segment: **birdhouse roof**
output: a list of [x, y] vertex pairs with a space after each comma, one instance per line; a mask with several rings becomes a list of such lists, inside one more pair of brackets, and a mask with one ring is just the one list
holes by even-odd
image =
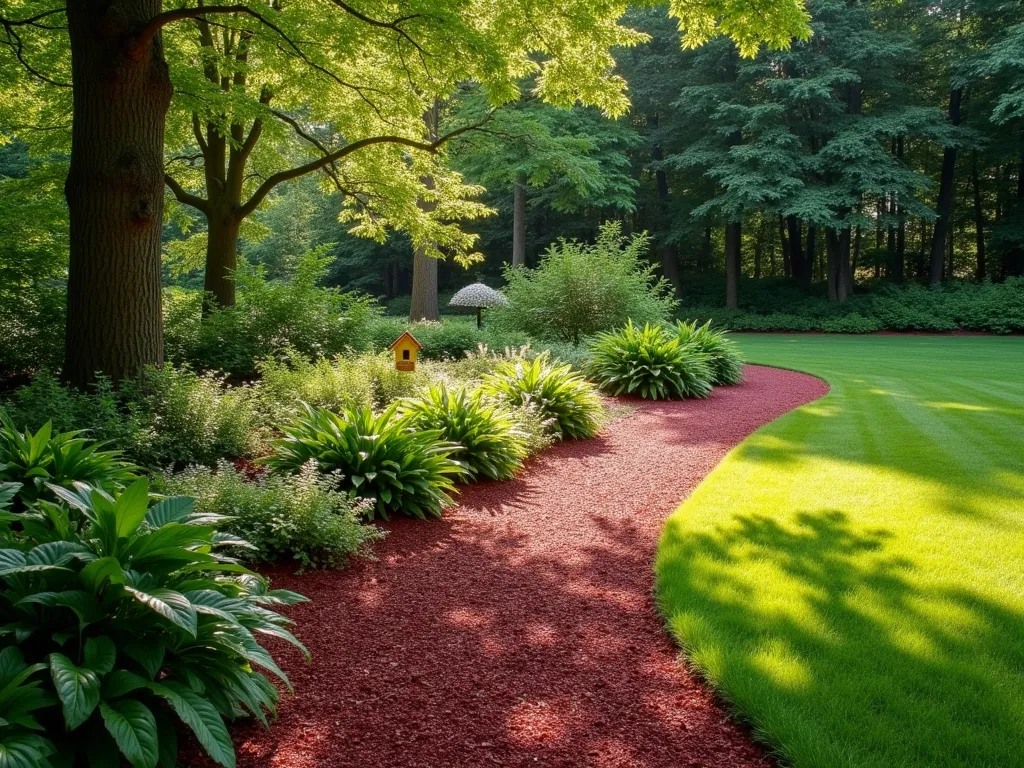
[[390, 345], [389, 349], [392, 350], [402, 345], [407, 339], [419, 349], [423, 349], [423, 345], [408, 331], [406, 331]]
[[478, 308], [484, 308], [507, 305], [508, 301], [502, 293], [487, 286], [481, 282], [477, 282], [461, 289], [450, 300], [449, 305]]

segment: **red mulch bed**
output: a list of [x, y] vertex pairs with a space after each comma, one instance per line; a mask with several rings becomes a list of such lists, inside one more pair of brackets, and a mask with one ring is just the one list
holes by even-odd
[[313, 602], [291, 609], [300, 637], [314, 654], [308, 666], [296, 652], [274, 645], [297, 690], [282, 697], [279, 720], [268, 733], [254, 725], [234, 728], [240, 766], [292, 768], [461, 768], [465, 766], [665, 766], [767, 766], [771, 762], [729, 718], [712, 693], [681, 666], [652, 599], [652, 559], [663, 521], [734, 445], [758, 427], [828, 391], [821, 380], [789, 371], [750, 366], [743, 385], [719, 389], [706, 401], [636, 403], [637, 411], [612, 423], [597, 440], [562, 443], [538, 457], [518, 480], [469, 487], [442, 521], [395, 520], [374, 561], [361, 562], [346, 571], [292, 575], [282, 568], [271, 572], [275, 586], [299, 590]]

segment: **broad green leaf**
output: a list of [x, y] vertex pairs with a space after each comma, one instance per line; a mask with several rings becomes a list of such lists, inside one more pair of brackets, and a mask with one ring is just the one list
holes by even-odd
[[197, 619], [195, 609], [184, 595], [178, 592], [163, 588], [145, 592], [132, 587], [126, 586], [125, 591], [139, 602], [191, 635], [195, 638], [197, 626]]
[[100, 679], [94, 671], [77, 667], [71, 660], [61, 654], [53, 653], [50, 657], [51, 673], [57, 694], [61, 702], [65, 721], [69, 731], [76, 728], [87, 720], [100, 701]]
[[116, 584], [125, 584], [125, 576], [120, 562], [116, 557], [107, 556], [92, 561], [79, 572], [79, 577], [83, 585], [94, 593], [99, 592], [107, 583]]
[[108, 636], [100, 636], [94, 638], [90, 638], [85, 641], [83, 659], [85, 667], [98, 673], [101, 677], [109, 673], [113, 670], [116, 659], [116, 648], [113, 641]]
[[122, 648], [123, 652], [142, 666], [151, 678], [156, 678], [162, 666], [166, 650], [165, 641], [161, 638], [153, 638], [144, 642], [140, 641], [127, 644]]
[[97, 600], [91, 593], [77, 590], [70, 590], [61, 592], [44, 592], [31, 595], [21, 599], [18, 604], [33, 603], [49, 607], [65, 607], [75, 612], [79, 619], [80, 626], [84, 627], [103, 618], [103, 613]]
[[155, 768], [159, 757], [157, 725], [153, 714], [150, 709], [140, 702], [129, 699], [110, 703], [101, 703], [100, 710], [106, 729], [114, 739], [122, 753], [135, 768]]
[[226, 768], [235, 768], [236, 761], [232, 742], [224, 721], [212, 704], [184, 685], [171, 681], [153, 683], [149, 685], [152, 691], [166, 700], [182, 720], [193, 732], [200, 743], [213, 760]]
[[0, 739], [0, 768], [39, 768], [44, 765], [46, 758], [56, 752], [52, 742], [36, 734], [12, 733]]
[[140, 478], [120, 494], [117, 498], [115, 504], [116, 533], [117, 537], [128, 537], [132, 535], [146, 516], [147, 512], [149, 495], [148, 490], [148, 481], [144, 478]]
[[195, 500], [190, 497], [178, 496], [164, 499], [147, 511], [145, 519], [149, 524], [158, 529], [171, 522], [182, 523], [193, 513]]

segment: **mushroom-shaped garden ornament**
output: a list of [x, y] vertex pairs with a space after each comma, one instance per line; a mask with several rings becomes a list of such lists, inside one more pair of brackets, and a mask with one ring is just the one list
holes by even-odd
[[487, 286], [481, 282], [477, 282], [458, 291], [449, 302], [449, 306], [470, 307], [477, 309], [477, 327], [480, 328], [482, 324], [482, 309], [498, 306], [504, 306], [508, 304], [508, 300], [499, 292]]

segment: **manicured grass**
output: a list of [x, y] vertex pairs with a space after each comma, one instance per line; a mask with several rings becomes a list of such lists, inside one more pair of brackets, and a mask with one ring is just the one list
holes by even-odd
[[734, 451], [668, 521], [656, 563], [659, 599], [672, 631], [693, 663], [786, 763], [802, 766], [994, 766], [1024, 766], [1024, 338], [958, 337], [739, 336], [749, 361], [803, 370], [828, 380], [832, 393], [764, 427]]

